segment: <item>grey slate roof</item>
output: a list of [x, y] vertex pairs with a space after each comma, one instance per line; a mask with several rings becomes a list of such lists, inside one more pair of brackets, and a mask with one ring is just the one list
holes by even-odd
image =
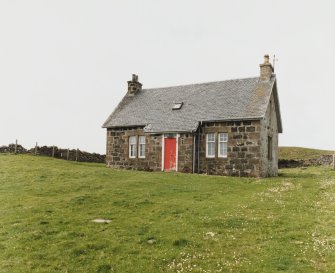
[[[276, 88], [273, 88], [275, 83], [275, 76], [273, 76], [270, 81], [260, 81], [259, 77], [206, 83], [186, 85], [162, 88], [148, 89], [144, 89], [136, 93], [135, 96], [125, 96], [117, 107], [103, 125], [104, 128], [142, 126], [146, 126], [144, 131], [153, 133], [166, 132], [194, 132], [197, 128], [200, 121], [222, 121], [229, 120], [260, 119], [264, 117], [271, 95], [273, 89], [276, 93]], [[180, 110], [172, 110], [173, 104], [177, 102], [184, 102]], [[278, 125], [281, 132], [280, 112], [279, 114]], [[278, 98], [276, 105], [279, 111]]]

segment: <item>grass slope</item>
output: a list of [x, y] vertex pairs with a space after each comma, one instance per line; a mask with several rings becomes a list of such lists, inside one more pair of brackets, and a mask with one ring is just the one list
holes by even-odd
[[297, 160], [301, 160], [312, 159], [320, 157], [322, 155], [335, 154], [335, 151], [323, 150], [307, 148], [297, 147], [279, 147], [279, 159], [291, 160], [292, 159]]
[[[222, 177], [166, 173], [154, 173], [110, 170], [99, 164], [78, 163], [48, 158], [19, 155], [0, 155], [0, 272], [12, 273], [33, 272], [59, 272], [66, 273], [95, 272], [99, 273], [122, 272], [267, 272], [335, 272], [335, 221], [333, 215], [335, 208], [335, 172], [327, 168], [292, 169], [282, 170], [280, 177], [268, 179], [257, 179]], [[94, 218], [105, 218], [113, 220], [110, 224], [92, 223]], [[148, 244], [148, 240], [153, 238], [157, 243]]]

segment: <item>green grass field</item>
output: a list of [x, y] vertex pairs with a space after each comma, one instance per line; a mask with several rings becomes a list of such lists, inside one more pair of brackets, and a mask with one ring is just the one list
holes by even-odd
[[[325, 167], [281, 170], [279, 178], [255, 179], [169, 173], [155, 173], [111, 170], [100, 164], [78, 163], [49, 158], [24, 155], [0, 155], [0, 273], [47, 272], [76, 273], [81, 272], [107, 273], [114, 272], [154, 273], [161, 272], [265, 272], [335, 272], [335, 172]], [[97, 218], [111, 219], [110, 223], [95, 223], [91, 221]]]
[[280, 159], [291, 160], [291, 159], [296, 160], [301, 160], [312, 159], [317, 158], [323, 155], [335, 154], [335, 151], [323, 150], [307, 148], [297, 147], [279, 147], [279, 157]]

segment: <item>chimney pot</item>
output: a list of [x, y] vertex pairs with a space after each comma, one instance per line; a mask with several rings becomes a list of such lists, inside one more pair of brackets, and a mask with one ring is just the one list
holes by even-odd
[[265, 55], [264, 56], [264, 64], [269, 64], [270, 63], [269, 60], [269, 55], [267, 54]]

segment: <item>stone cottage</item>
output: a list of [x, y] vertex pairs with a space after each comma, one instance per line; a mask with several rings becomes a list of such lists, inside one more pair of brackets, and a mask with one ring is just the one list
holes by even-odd
[[278, 133], [282, 133], [282, 125], [280, 112], [276, 77], [268, 55], [264, 55], [264, 63], [260, 65], [260, 77], [230, 80], [161, 88], [143, 89], [137, 75], [133, 75], [132, 80], [128, 82], [128, 92], [103, 125], [107, 130], [107, 140], [106, 159], [108, 167], [156, 171], [174, 171], [225, 175], [259, 177], [276, 176], [278, 172]]

